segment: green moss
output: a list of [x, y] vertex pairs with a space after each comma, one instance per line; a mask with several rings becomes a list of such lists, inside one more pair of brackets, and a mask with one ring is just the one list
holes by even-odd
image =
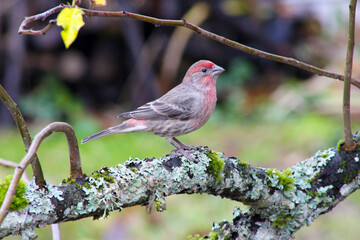
[[208, 169], [209, 173], [213, 175], [216, 181], [220, 180], [221, 176], [220, 173], [223, 169], [223, 167], [225, 164], [225, 162], [220, 157], [220, 153], [216, 152], [211, 152], [211, 151], [206, 154], [211, 160], [209, 163], [209, 165]]
[[135, 168], [130, 168], [131, 171], [135, 173], [139, 170]]
[[155, 203], [156, 210], [160, 212], [164, 212], [162, 211], [166, 210], [166, 205], [164, 201], [159, 200], [158, 199]]
[[[191, 236], [191, 235], [186, 238], [189, 240], [217, 240], [218, 238], [218, 234], [215, 232], [210, 232], [208, 236], [201, 237], [199, 236], [201, 235], [197, 234], [193, 236]], [[224, 239], [227, 240], [227, 238]]]
[[286, 224], [290, 221], [291, 217], [291, 215], [289, 214], [285, 214], [281, 212], [276, 219], [272, 224], [274, 228], [279, 228], [283, 229], [285, 225]]
[[340, 139], [342, 140], [339, 140], [337, 144], [337, 149], [336, 147], [337, 151], [342, 151], [343, 150], [342, 147], [344, 143], [344, 140]]
[[[287, 191], [293, 188], [294, 178], [290, 176], [292, 173], [291, 169], [288, 168], [287, 170], [281, 171], [274, 169], [267, 169], [267, 172], [270, 178], [274, 178], [274, 175], [276, 175], [278, 179], [278, 183], [284, 187], [282, 188], [286, 191]], [[270, 182], [270, 186], [275, 187], [277, 187], [272, 183], [274, 182]]]
[[339, 164], [343, 169], [346, 167], [346, 161], [345, 160], [343, 161]]
[[272, 178], [273, 176], [273, 172], [274, 170], [278, 171], [276, 169], [270, 168], [266, 170], [267, 174]]
[[62, 180], [62, 184], [70, 184], [75, 183], [75, 180], [70, 177]]
[[199, 234], [194, 235], [196, 236], [191, 236], [191, 235], [186, 238], [189, 240], [200, 240], [204, 238], [201, 238]]
[[[21, 180], [20, 181], [17, 188], [9, 210], [12, 211], [19, 210], [26, 207], [28, 204], [28, 200], [24, 197], [25, 193], [26, 187], [25, 181]], [[10, 175], [5, 177], [5, 178], [0, 180], [0, 205], [1, 205], [5, 197], [8, 188], [12, 179], [12, 175]]]
[[92, 177], [96, 179], [100, 178], [101, 177], [103, 176], [98, 172], [94, 171], [96, 172], [92, 172], [90, 176], [91, 177]]
[[99, 171], [92, 172], [90, 176], [88, 177], [91, 177], [95, 179], [104, 178], [104, 180], [110, 183], [114, 183], [116, 181], [114, 181], [112, 176], [110, 176], [107, 170], [105, 171], [101, 170], [101, 173], [97, 172]]
[[103, 167], [101, 170], [101, 171], [103, 175], [104, 176], [108, 176], [109, 174], [108, 168], [107, 167]]
[[156, 201], [155, 205], [157, 209], [160, 208], [160, 207], [162, 203], [162, 202], [158, 200], [159, 201]]
[[342, 183], [347, 184], [353, 181], [355, 178], [359, 173], [359, 171], [355, 170], [354, 170], [350, 172], [345, 176], [344, 181], [344, 182]]
[[238, 163], [239, 165], [244, 166], [245, 170], [249, 165], [249, 163], [242, 161], [239, 160]]
[[104, 175], [104, 179], [108, 182], [113, 183], [115, 182], [112, 176], [107, 176], [109, 175], [105, 176]]
[[213, 231], [208, 234], [208, 235], [211, 240], [215, 240], [218, 239], [218, 233]]
[[315, 192], [311, 191], [309, 191], [306, 193], [310, 196], [323, 197], [327, 195], [324, 193]]

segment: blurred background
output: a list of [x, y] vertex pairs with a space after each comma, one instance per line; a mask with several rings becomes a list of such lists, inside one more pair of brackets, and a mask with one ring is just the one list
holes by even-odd
[[[218, 78], [218, 105], [209, 122], [202, 129], [179, 138], [188, 144], [207, 145], [213, 150], [224, 152], [226, 156], [235, 156], [255, 166], [285, 169], [311, 156], [317, 151], [333, 147], [342, 136], [342, 82], [314, 75], [299, 69], [246, 54], [195, 34], [189, 30], [171, 27], [158, 27], [131, 19], [93, 17], [85, 19], [86, 24], [80, 31], [77, 39], [69, 49], [65, 50], [60, 35], [61, 28], [55, 26], [43, 36], [17, 35], [18, 28], [24, 17], [39, 13], [66, 1], [26, 0], [0, 0], [0, 83], [18, 104], [27, 121], [32, 136], [52, 121], [66, 121], [74, 127], [79, 139], [120, 122], [116, 117], [120, 112], [130, 110], [158, 97], [180, 83], [189, 65], [201, 59], [208, 59], [225, 68], [225, 72]], [[347, 39], [348, 1], [336, 0], [216, 0], [201, 1], [179, 0], [108, 0], [107, 6], [98, 9], [118, 11], [124, 10], [160, 18], [185, 19], [210, 31], [255, 48], [297, 59], [334, 72], [343, 73], [344, 69]], [[83, 219], [79, 221], [60, 224], [62, 239], [183, 239], [192, 234], [207, 234], [211, 229], [212, 223], [223, 219], [232, 220], [232, 209], [240, 203], [205, 195], [188, 195], [167, 197], [167, 212], [147, 214], [144, 208], [135, 207], [112, 213], [104, 220]], [[165, 140], [147, 133], [134, 133], [106, 137], [80, 146], [84, 173], [89, 173], [104, 166], [114, 166], [130, 158], [162, 157], [173, 149]], [[308, 227], [304, 227], [295, 235], [296, 239], [359, 239], [360, 194], [355, 193], [331, 212], [321, 217]], [[41, 145], [38, 155], [48, 184], [58, 184], [69, 175], [67, 144], [63, 134], [54, 134]], [[23, 144], [10, 115], [4, 105], [0, 103], [0, 158], [18, 162], [25, 155]], [[360, 98], [359, 89], [353, 87], [351, 104], [353, 131], [360, 130]], [[353, 76], [359, 78], [359, 21], [357, 21], [356, 42]], [[36, 230], [40, 239], [51, 239], [51, 227]], [[12, 169], [0, 168], [0, 178], [13, 173]], [[28, 26], [36, 29], [44, 27], [47, 22], [39, 21]]]

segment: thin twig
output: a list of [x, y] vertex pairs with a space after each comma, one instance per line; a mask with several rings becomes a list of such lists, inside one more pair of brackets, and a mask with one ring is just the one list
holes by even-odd
[[[25, 151], [28, 152], [28, 150], [31, 144], [31, 137], [28, 131], [26, 123], [21, 113], [16, 104], [1, 85], [0, 83], [0, 98], [4, 103], [10, 112], [13, 118], [22, 137], [25, 147]], [[35, 154], [31, 162], [34, 178], [35, 176], [35, 181], [39, 188], [43, 188], [46, 184], [44, 178], [42, 169], [38, 159], [37, 155]]]
[[70, 156], [70, 174], [72, 179], [76, 179], [78, 177], [82, 175], [81, 164], [79, 150], [77, 141], [75, 133], [73, 129], [69, 124], [62, 122], [54, 122], [47, 126], [35, 136], [27, 154], [24, 157], [17, 167], [15, 169], [14, 174], [0, 209], [0, 225], [6, 215], [9, 209], [17, 187], [21, 177], [23, 173], [33, 157], [35, 156], [38, 148], [43, 140], [54, 132], [64, 132], [67, 138]]
[[24, 34], [39, 35], [44, 34], [50, 29], [54, 26], [56, 25], [56, 20], [50, 20], [47, 26], [46, 25], [43, 29], [39, 30], [26, 29], [28, 24], [35, 21], [41, 20], [43, 21], [50, 16], [55, 13], [59, 12], [63, 9], [70, 6], [67, 5], [61, 4], [59, 6], [55, 7], [44, 12], [33, 16], [27, 17], [26, 16], [19, 28], [18, 34]]
[[0, 165], [1, 165], [5, 167], [11, 168], [15, 168], [19, 165], [17, 163], [10, 161], [0, 158]]
[[[124, 11], [99, 11], [82, 8], [79, 8], [84, 11], [86, 16], [122, 17], [132, 18], [138, 20], [154, 24], [156, 26], [175, 26], [187, 28], [201, 35], [214, 40], [222, 44], [228, 45], [233, 48], [262, 58], [271, 60], [297, 67], [308, 71], [318, 75], [340, 80], [344, 81], [344, 75], [328, 71], [300, 61], [293, 58], [285, 57], [278, 55], [269, 53], [253, 48], [247, 46], [234, 41], [201, 28], [196, 25], [184, 20], [173, 20], [161, 19]], [[60, 5], [45, 12], [30, 17], [26, 17], [20, 26], [19, 30], [19, 34], [43, 34], [55, 25], [55, 20], [51, 20], [47, 26], [40, 30], [25, 29], [28, 23], [38, 20], [44, 20], [49, 16], [67, 7], [72, 7], [67, 5]], [[360, 89], [360, 80], [351, 77], [351, 84], [352, 84]]]
[[61, 236], [60, 232], [59, 225], [58, 223], [55, 223], [51, 225], [52, 231], [52, 240], [61, 240]]
[[348, 44], [346, 57], [345, 76], [344, 84], [343, 101], [343, 116], [344, 138], [345, 142], [344, 146], [345, 150], [352, 150], [356, 147], [356, 143], [353, 141], [353, 137], [351, 129], [350, 106], [350, 81], [352, 73], [354, 46], [355, 19], [355, 12], [357, 0], [351, 0], [349, 6], [349, 21]]
[[[5, 166], [3, 167], [15, 168], [19, 165], [18, 164], [14, 162], [3, 159], [0, 158], [0, 165]], [[22, 175], [22, 177], [25, 183], [28, 184], [30, 183], [30, 180], [27, 175], [25, 171]]]

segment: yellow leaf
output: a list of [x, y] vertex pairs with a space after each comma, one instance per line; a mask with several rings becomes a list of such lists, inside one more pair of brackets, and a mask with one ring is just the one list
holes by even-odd
[[82, 10], [76, 7], [72, 7], [74, 8], [64, 8], [59, 14], [57, 18], [57, 24], [58, 26], [62, 26], [63, 30], [61, 32], [61, 36], [65, 45], [66, 48], [70, 48], [68, 47], [73, 43], [77, 36], [78, 32], [83, 25], [85, 24], [82, 16], [84, 13]]
[[92, 1], [93, 5], [98, 6], [105, 6], [106, 4], [106, 0], [94, 0]]

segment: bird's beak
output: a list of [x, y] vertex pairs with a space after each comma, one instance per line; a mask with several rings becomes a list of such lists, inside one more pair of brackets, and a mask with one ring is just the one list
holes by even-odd
[[219, 75], [220, 74], [225, 71], [224, 68], [221, 67], [217, 65], [214, 65], [213, 69], [212, 67], [212, 75], [215, 76]]

